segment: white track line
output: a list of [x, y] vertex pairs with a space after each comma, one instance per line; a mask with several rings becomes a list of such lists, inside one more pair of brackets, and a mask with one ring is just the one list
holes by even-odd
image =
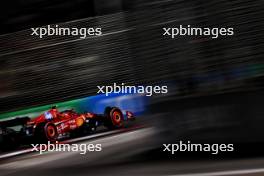
[[262, 173], [264, 172], [264, 168], [260, 168], [258, 169], [253, 169], [241, 170], [225, 171], [213, 172], [201, 173], [187, 174], [183, 174], [169, 175], [172, 176], [224, 176], [237, 175], [254, 174], [258, 173]]
[[0, 154], [0, 159], [2, 159], [16, 156], [28, 153], [32, 152], [31, 151], [31, 149], [25, 149], [27, 150], [22, 150], [14, 152], [1, 155]]
[[61, 142], [66, 143], [70, 143], [77, 142], [85, 140], [92, 139], [98, 137], [102, 137], [108, 135], [114, 134], [122, 132], [125, 132], [125, 130], [124, 129], [118, 130], [104, 132], [96, 134], [86, 136], [72, 139], [66, 140]]

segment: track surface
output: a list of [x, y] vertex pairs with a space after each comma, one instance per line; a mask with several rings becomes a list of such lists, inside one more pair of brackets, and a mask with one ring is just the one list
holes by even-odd
[[41, 154], [34, 152], [9, 158], [1, 161], [0, 170], [0, 175], [3, 176], [24, 176], [32, 174], [40, 176], [49, 175], [134, 175], [153, 175], [198, 176], [209, 176], [232, 175], [259, 176], [264, 175], [264, 158], [253, 159], [221, 160], [217, 161], [199, 160], [185, 161], [187, 160], [169, 161], [150, 161], [138, 159], [141, 153], [150, 149], [153, 142], [153, 138], [156, 134], [156, 130], [153, 128], [144, 128], [140, 129], [131, 129], [124, 131], [115, 131], [97, 134], [66, 142], [87, 144], [91, 143], [102, 144], [102, 152], [90, 152], [84, 155], [81, 155], [77, 152], [48, 152]]

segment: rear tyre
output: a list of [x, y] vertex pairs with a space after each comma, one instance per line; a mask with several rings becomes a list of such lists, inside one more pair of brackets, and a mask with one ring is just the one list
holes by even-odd
[[42, 123], [38, 125], [35, 130], [34, 134], [34, 138], [36, 143], [45, 143], [49, 141], [55, 141], [57, 139], [58, 135], [57, 129], [55, 125], [52, 123]]
[[44, 128], [44, 130], [47, 140], [52, 141], [56, 141], [56, 140], [58, 136], [58, 134], [56, 126], [52, 123], [47, 123]]

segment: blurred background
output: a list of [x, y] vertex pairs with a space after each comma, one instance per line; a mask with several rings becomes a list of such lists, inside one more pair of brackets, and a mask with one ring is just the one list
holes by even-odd
[[[161, 152], [162, 143], [175, 143], [180, 140], [190, 140], [194, 142], [223, 143], [235, 143], [235, 152], [219, 156], [222, 159], [238, 156], [243, 157], [259, 157], [263, 156], [264, 113], [263, 104], [264, 93], [263, 88], [264, 84], [264, 44], [263, 40], [264, 18], [264, 0], [226, 0], [212, 1], [198, 0], [194, 1], [174, 0], [111, 0], [80, 0], [76, 1], [64, 0], [38, 0], [30, 1], [14, 0], [2, 4], [0, 8], [0, 67], [0, 112], [3, 114], [25, 109], [77, 99], [85, 98], [96, 94], [98, 85], [111, 85], [115, 82], [139, 85], [168, 85], [168, 94], [151, 97], [144, 109], [144, 115], [140, 116], [144, 124], [155, 128], [155, 133], [148, 144], [141, 146], [144, 151], [139, 160], [144, 164], [149, 160], [158, 162], [175, 160], [175, 157], [168, 156]], [[103, 36], [83, 39], [73, 36], [48, 36], [42, 39], [38, 39], [31, 35], [30, 28], [44, 26], [50, 24], [58, 24], [62, 27], [102, 27]], [[177, 27], [181, 25], [190, 25], [194, 27], [229, 27], [234, 28], [235, 36], [225, 36], [214, 39], [204, 36], [169, 39], [162, 36], [164, 27]], [[213, 156], [207, 156], [210, 160]], [[158, 156], [153, 158], [149, 156]]]

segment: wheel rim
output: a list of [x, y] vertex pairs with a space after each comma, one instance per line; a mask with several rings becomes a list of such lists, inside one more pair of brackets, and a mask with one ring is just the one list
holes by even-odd
[[50, 125], [47, 127], [47, 136], [50, 138], [54, 138], [56, 135], [56, 131], [54, 127]]
[[116, 125], [120, 126], [122, 123], [122, 116], [118, 111], [114, 111], [112, 116], [113, 124]]

